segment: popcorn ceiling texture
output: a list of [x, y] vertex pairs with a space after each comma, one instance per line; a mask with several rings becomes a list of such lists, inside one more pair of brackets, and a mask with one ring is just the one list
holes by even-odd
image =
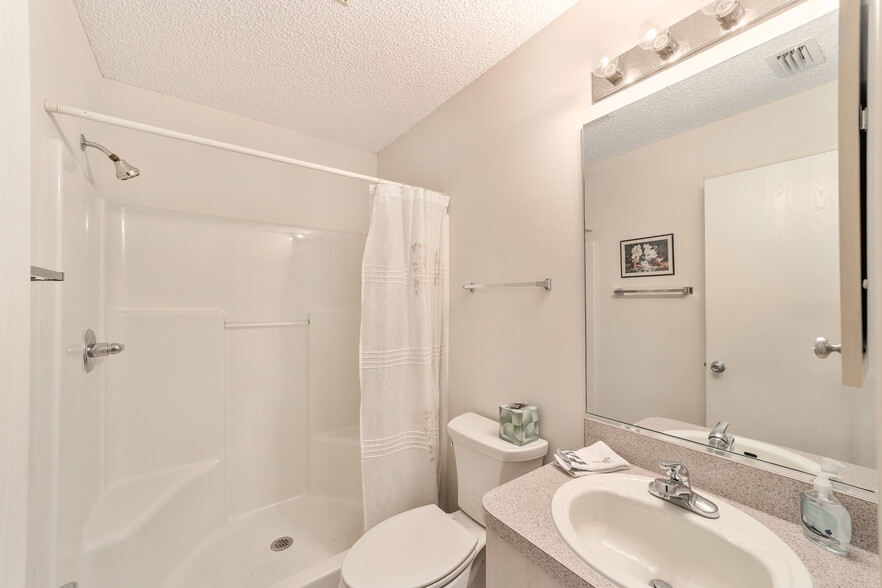
[[437, 0], [433, 1], [351, 0], [348, 8], [333, 0], [212, 0], [193, 2], [170, 0], [73, 0], [103, 77], [374, 152], [378, 152], [573, 5], [578, 0]]

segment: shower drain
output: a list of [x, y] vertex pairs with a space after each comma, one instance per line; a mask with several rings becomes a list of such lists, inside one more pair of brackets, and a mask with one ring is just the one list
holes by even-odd
[[287, 537], [282, 537], [275, 540], [271, 543], [270, 548], [272, 551], [279, 552], [285, 550], [290, 547], [293, 543], [292, 537], [286, 536]]

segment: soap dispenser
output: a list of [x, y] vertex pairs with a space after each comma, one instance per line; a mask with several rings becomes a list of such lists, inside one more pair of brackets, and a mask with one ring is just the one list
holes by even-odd
[[840, 555], [847, 555], [851, 536], [851, 517], [843, 505], [833, 496], [831, 479], [838, 479], [843, 464], [828, 458], [823, 458], [820, 472], [814, 480], [813, 488], [802, 492], [800, 496], [800, 514], [804, 533], [808, 538], [829, 550]]

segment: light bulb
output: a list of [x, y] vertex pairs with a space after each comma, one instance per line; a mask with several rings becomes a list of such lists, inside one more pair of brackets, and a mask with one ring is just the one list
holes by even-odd
[[657, 54], [662, 61], [669, 61], [676, 55], [679, 49], [680, 45], [676, 39], [670, 34], [669, 28], [662, 23], [659, 19], [655, 18], [644, 24], [639, 42], [639, 46], [645, 50], [651, 50]]
[[700, 0], [701, 4], [701, 9], [704, 14], [715, 17], [723, 30], [729, 30], [739, 25], [745, 16], [746, 12], [744, 7], [739, 0]]
[[657, 30], [655, 29], [650, 29], [644, 35], [645, 42], [641, 43], [642, 48], [655, 52], [663, 61], [667, 61], [675, 56], [680, 46], [677, 40], [672, 37], [668, 29]]
[[622, 82], [623, 78], [623, 73], [618, 67], [618, 57], [612, 57], [605, 56], [596, 62], [591, 74], [599, 78], [605, 79], [615, 86]]

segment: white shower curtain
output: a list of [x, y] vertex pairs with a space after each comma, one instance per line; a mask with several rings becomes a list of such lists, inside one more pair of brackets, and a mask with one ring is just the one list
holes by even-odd
[[370, 224], [362, 267], [362, 315], [360, 349], [361, 409], [361, 442], [365, 531], [386, 518], [415, 507], [437, 502], [442, 454], [439, 435], [440, 408], [447, 386], [448, 286], [447, 281], [448, 247], [448, 196], [420, 188], [382, 184], [372, 187]]

